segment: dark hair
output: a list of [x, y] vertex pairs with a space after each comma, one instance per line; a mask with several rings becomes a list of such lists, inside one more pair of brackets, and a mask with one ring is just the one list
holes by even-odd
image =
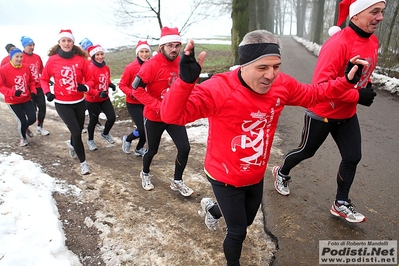
[[[76, 45], [74, 45], [73, 50], [74, 50], [76, 55], [81, 56], [85, 58], [87, 58], [87, 52], [86, 52], [80, 47]], [[57, 54], [57, 51], [59, 48], [60, 47], [59, 44], [57, 44], [50, 48], [50, 49], [48, 53], [48, 56], [51, 56]]]

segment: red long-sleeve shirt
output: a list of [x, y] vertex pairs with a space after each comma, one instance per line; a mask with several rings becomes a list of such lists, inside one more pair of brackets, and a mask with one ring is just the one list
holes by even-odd
[[[16, 68], [10, 63], [5, 64], [5, 65], [0, 67], [0, 91], [4, 96], [5, 103], [12, 104], [17, 104], [24, 103], [31, 100], [31, 93], [37, 94], [36, 90], [34, 78], [32, 76], [28, 66], [23, 63], [21, 67]], [[21, 95], [17, 97], [15, 94], [16, 90], [22, 91]]]
[[132, 90], [133, 90], [132, 84], [137, 74], [141, 67], [141, 65], [138, 59], [136, 59], [128, 65], [125, 68], [119, 84], [119, 87], [126, 96], [126, 102], [132, 104], [141, 104], [134, 96], [133, 98], [133, 94]]
[[143, 116], [152, 121], [158, 122], [162, 122], [162, 120], [159, 112], [160, 110], [161, 102], [165, 94], [178, 76], [180, 57], [177, 57], [174, 61], [168, 60], [162, 53], [158, 53], [144, 64], [143, 64], [137, 75], [141, 78], [144, 83], [147, 84], [145, 89], [140, 88], [133, 90], [133, 94], [144, 106]]
[[40, 76], [43, 70], [43, 64], [42, 60], [40, 56], [34, 53], [30, 55], [24, 52], [23, 55], [23, 64], [28, 66], [35, 81], [35, 84], [36, 88], [40, 88], [41, 87], [40, 80]]
[[[368, 66], [363, 68], [361, 79], [358, 84], [358, 88], [364, 88], [370, 80], [370, 78], [377, 64], [378, 58], [378, 39], [374, 34], [368, 38], [360, 37], [353, 29], [348, 26], [328, 39], [321, 49], [315, 69], [312, 83], [318, 83], [327, 81], [343, 75], [350, 58], [352, 58], [357, 55], [369, 62]], [[352, 117], [356, 112], [358, 96], [353, 95], [340, 99], [335, 99], [320, 103], [308, 110], [323, 118], [340, 119], [344, 119]]]
[[87, 92], [86, 97], [86, 101], [91, 102], [102, 102], [108, 99], [109, 99], [109, 97], [105, 98], [102, 98], [99, 96], [101, 91], [108, 91], [109, 87], [110, 82], [111, 84], [110, 75], [110, 68], [106, 65], [105, 65], [101, 67], [96, 66], [92, 61], [89, 64], [89, 68], [91, 72], [91, 74], [94, 80], [94, 84], [92, 88]]
[[50, 91], [49, 82], [52, 76], [54, 79], [54, 90], [55, 98], [54, 102], [71, 104], [79, 102], [85, 99], [85, 93], [77, 91], [78, 84], [84, 84], [91, 88], [93, 87], [94, 81], [89, 69], [89, 62], [81, 56], [75, 55], [71, 58], [67, 59], [61, 57], [57, 54], [50, 56], [43, 70], [40, 80], [44, 95]]

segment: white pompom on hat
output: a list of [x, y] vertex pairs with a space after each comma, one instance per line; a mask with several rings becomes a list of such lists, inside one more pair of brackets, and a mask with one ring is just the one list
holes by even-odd
[[142, 49], [147, 49], [150, 53], [151, 51], [151, 49], [147, 41], [143, 41], [139, 40], [137, 44], [135, 49], [136, 53], [137, 56], [139, 52]]
[[105, 52], [104, 48], [99, 45], [92, 45], [94, 46], [90, 46], [88, 49], [88, 50], [90, 57], [94, 56], [96, 53], [101, 52]]
[[174, 27], [176, 28], [163, 27], [161, 30], [161, 36], [159, 45], [165, 44], [166, 43], [177, 42], [182, 43], [182, 41], [178, 28]]
[[61, 38], [69, 38], [73, 40], [74, 43], [75, 41], [75, 39], [73, 35], [71, 30], [67, 29], [68, 30], [61, 30], [58, 35], [57, 38], [58, 42]]
[[333, 26], [328, 30], [328, 34], [331, 36], [340, 31], [342, 29], [338, 26], [342, 25], [348, 16], [349, 14], [349, 19], [363, 11], [373, 5], [380, 2], [384, 2], [385, 4], [385, 0], [342, 0], [339, 5], [338, 15], [337, 26]]

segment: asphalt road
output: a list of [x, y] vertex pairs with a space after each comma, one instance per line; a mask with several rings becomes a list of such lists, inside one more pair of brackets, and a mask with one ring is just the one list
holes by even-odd
[[[280, 119], [274, 146], [277, 150], [269, 161], [269, 170], [266, 174], [265, 190], [262, 208], [265, 214], [265, 227], [275, 238], [278, 246], [273, 266], [306, 265], [319, 265], [319, 240], [398, 240], [399, 236], [398, 226], [399, 188], [397, 175], [399, 171], [398, 155], [399, 147], [399, 103], [398, 98], [385, 91], [377, 89], [377, 96], [371, 107], [358, 106], [358, 115], [361, 128], [363, 157], [358, 167], [354, 183], [351, 188], [350, 197], [355, 205], [357, 210], [366, 216], [367, 221], [359, 224], [354, 224], [331, 215], [329, 209], [335, 197], [336, 187], [336, 174], [340, 160], [338, 149], [330, 136], [318, 151], [315, 156], [303, 162], [291, 171], [292, 180], [290, 184], [291, 194], [285, 197], [276, 192], [273, 185], [273, 177], [270, 170], [273, 166], [282, 163], [283, 155], [298, 145], [303, 124], [304, 109], [300, 107], [286, 107]], [[287, 36], [282, 36], [282, 71], [293, 76], [302, 82], [310, 83], [317, 58], [292, 38]], [[283, 153], [278, 156], [278, 150]]]

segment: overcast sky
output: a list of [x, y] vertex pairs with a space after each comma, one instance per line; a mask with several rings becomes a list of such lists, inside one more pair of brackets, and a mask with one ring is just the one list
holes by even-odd
[[[135, 27], [132, 29], [117, 28], [115, 20], [119, 18], [115, 15], [114, 0], [70, 0], [66, 1], [50, 0], [1, 0], [0, 7], [0, 33], [1, 38], [0, 49], [0, 59], [7, 55], [6, 51], [4, 48], [6, 44], [11, 43], [15, 45], [19, 48], [22, 48], [20, 40], [23, 35], [31, 37], [35, 42], [35, 52], [42, 56], [46, 55], [49, 48], [56, 44], [58, 32], [62, 29], [71, 29], [75, 37], [75, 43], [77, 44], [84, 38], [88, 38], [95, 44], [100, 44], [106, 49], [124, 45], [134, 45], [137, 41], [128, 34], [129, 31], [139, 32], [142, 31], [148, 32], [152, 28], [151, 25], [144, 27]], [[190, 31], [186, 34], [185, 38], [199, 38], [205, 35], [229, 35], [231, 27], [230, 13], [225, 16], [217, 19], [217, 23], [214, 21], [203, 22], [199, 25], [193, 26]], [[185, 0], [164, 0], [166, 4], [162, 16], [164, 23], [172, 21], [176, 21], [176, 14], [181, 14], [190, 3]], [[154, 22], [152, 35], [157, 36], [160, 34], [159, 26]], [[156, 41], [150, 41], [150, 44], [157, 44]], [[165, 24], [165, 26], [178, 26], [176, 25], [169, 25]]]

